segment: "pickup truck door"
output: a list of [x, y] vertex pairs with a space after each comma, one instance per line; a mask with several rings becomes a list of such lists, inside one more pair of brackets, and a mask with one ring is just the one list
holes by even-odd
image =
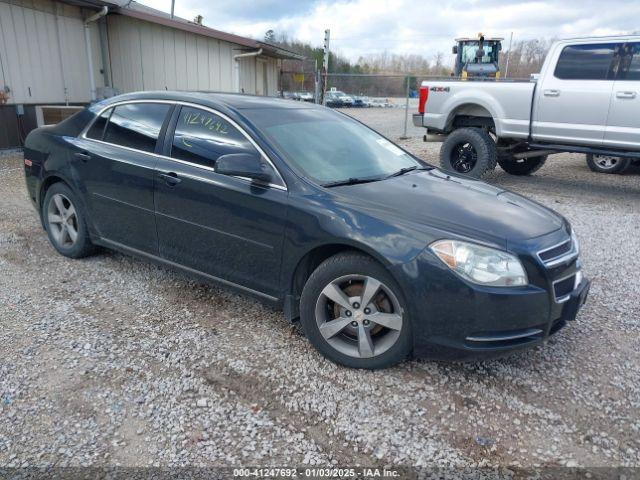
[[563, 48], [559, 55], [555, 70], [546, 72], [537, 86], [532, 131], [534, 140], [554, 143], [599, 146], [603, 144], [607, 122], [608, 112], [612, 94], [616, 51], [618, 43], [568, 45]]
[[620, 65], [617, 78], [614, 83], [604, 141], [604, 146], [640, 150], [640, 42], [626, 43], [622, 48]]

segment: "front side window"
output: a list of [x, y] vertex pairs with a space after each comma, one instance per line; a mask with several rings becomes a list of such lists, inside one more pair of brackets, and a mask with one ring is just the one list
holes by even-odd
[[102, 140], [104, 135], [105, 128], [110, 116], [113, 109], [111, 108], [104, 111], [94, 122], [86, 133], [86, 137], [91, 139]]
[[303, 176], [308, 177], [321, 184], [327, 184], [353, 179], [380, 179], [406, 168], [419, 168], [424, 166], [410, 155], [374, 131], [345, 115], [340, 114], [327, 109], [303, 108], [299, 109], [261, 109], [247, 110], [243, 112], [255, 123], [292, 167]]
[[639, 81], [640, 79], [640, 43], [628, 43], [623, 46], [621, 54], [621, 65], [619, 77], [620, 80]]
[[614, 73], [614, 62], [613, 62], [618, 44], [589, 44], [587, 45], [573, 45], [565, 47], [562, 51], [558, 60], [555, 71], [555, 76], [560, 79], [569, 80], [602, 80], [613, 79]]
[[151, 153], [155, 151], [156, 143], [166, 116], [170, 108], [168, 104], [142, 103], [133, 103], [116, 106], [109, 120], [104, 137], [104, 141], [110, 143]]
[[205, 110], [183, 106], [176, 125], [170, 157], [213, 168], [216, 161], [221, 155], [236, 153], [257, 153], [256, 149], [248, 139], [236, 128], [229, 122], [220, 116]]

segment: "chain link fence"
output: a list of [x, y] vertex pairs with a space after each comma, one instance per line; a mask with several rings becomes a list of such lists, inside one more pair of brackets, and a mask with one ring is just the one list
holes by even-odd
[[[410, 114], [417, 111], [419, 90], [421, 82], [444, 82], [458, 79], [450, 76], [418, 75], [408, 75], [404, 73], [378, 74], [338, 73], [322, 74], [312, 69], [313, 65], [305, 64], [297, 66], [296, 71], [282, 71], [280, 78], [280, 89], [278, 94], [285, 98], [304, 101], [322, 103], [331, 108], [401, 108], [405, 110], [402, 138], [407, 138], [408, 125], [411, 121]], [[505, 82], [522, 81], [527, 79], [514, 79], [476, 78], [468, 82], [495, 81]]]
[[331, 73], [326, 75], [326, 90], [324, 94], [324, 102], [327, 106], [343, 108], [389, 108], [404, 109], [403, 132], [401, 138], [408, 138], [408, 125], [411, 120], [410, 115], [413, 111], [417, 111], [418, 94], [421, 83], [426, 80], [448, 80], [448, 77], [409, 75], [403, 73], [393, 74], [349, 74]]

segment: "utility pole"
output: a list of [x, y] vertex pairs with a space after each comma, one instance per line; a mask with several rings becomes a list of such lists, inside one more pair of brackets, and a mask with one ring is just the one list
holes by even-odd
[[324, 74], [322, 88], [321, 102], [324, 106], [326, 103], [325, 95], [327, 87], [328, 77], [329, 58], [330, 50], [330, 29], [326, 29], [325, 32], [323, 48], [323, 60], [322, 73]]
[[175, 4], [175, 0], [172, 0], [171, 3], [171, 19], [175, 18], [174, 17]]
[[402, 139], [408, 139], [407, 133], [408, 115], [409, 106], [410, 86], [410, 78], [409, 74], [406, 78], [406, 92], [405, 107], [404, 124], [403, 135], [399, 138]]
[[509, 61], [510, 59], [512, 46], [513, 36], [513, 32], [511, 32], [506, 62], [505, 69], [505, 79], [508, 75], [509, 65]]

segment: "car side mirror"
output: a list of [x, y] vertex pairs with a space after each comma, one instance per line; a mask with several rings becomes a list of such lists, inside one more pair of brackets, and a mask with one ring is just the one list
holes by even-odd
[[263, 161], [260, 155], [253, 153], [236, 153], [223, 155], [218, 158], [215, 165], [215, 171], [220, 174], [244, 177], [263, 182], [269, 182], [272, 177], [269, 166]]
[[452, 53], [455, 55], [457, 55], [458, 51], [458, 47], [457, 46], [453, 46], [452, 49]]

